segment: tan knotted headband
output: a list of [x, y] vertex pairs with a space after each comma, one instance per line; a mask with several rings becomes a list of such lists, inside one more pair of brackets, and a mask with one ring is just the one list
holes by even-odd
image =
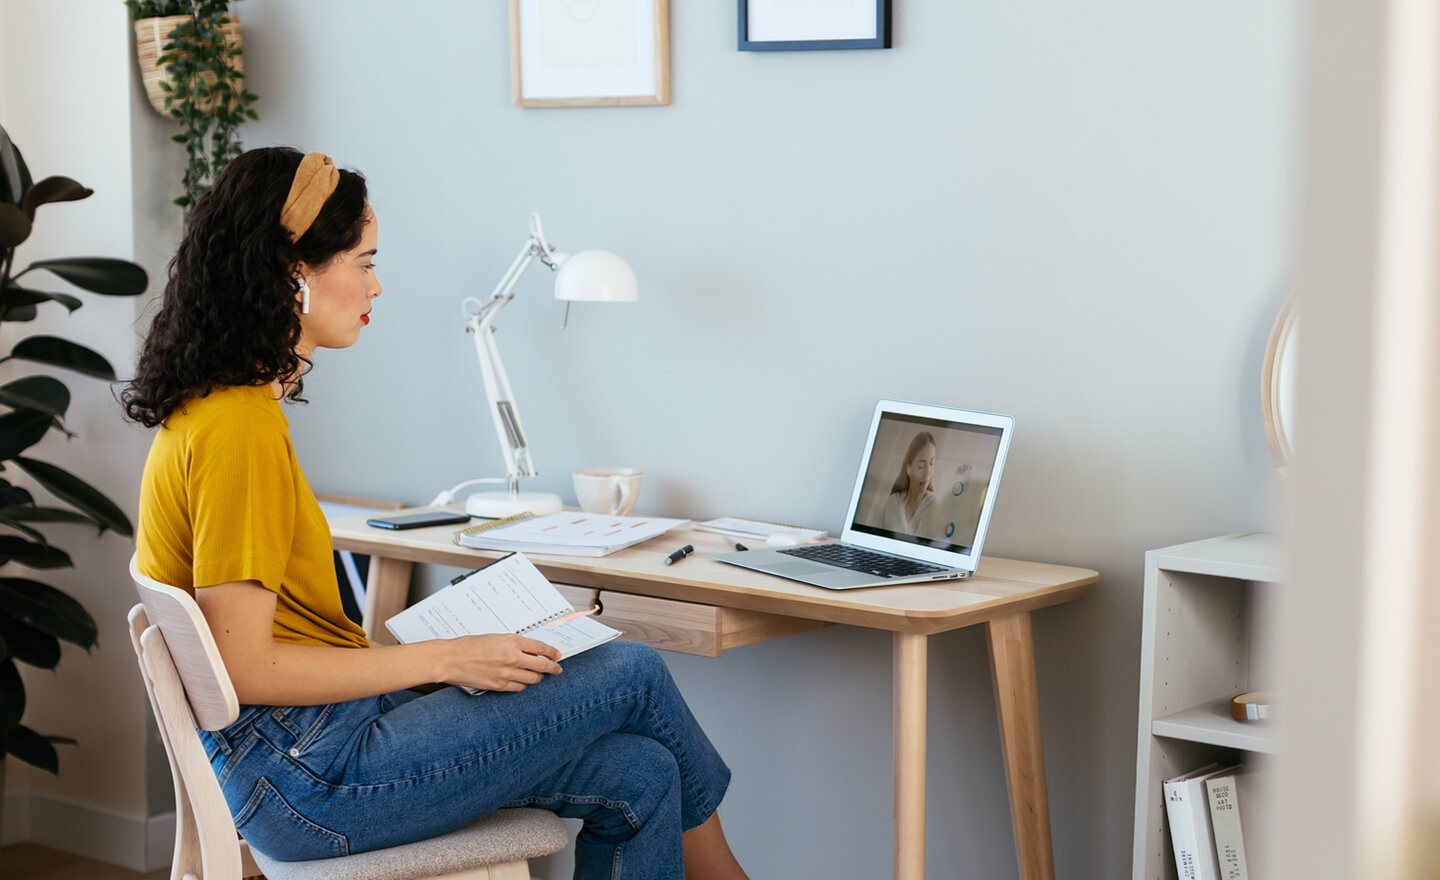
[[330, 157], [322, 153], [313, 151], [306, 154], [298, 166], [280, 216], [281, 225], [289, 232], [292, 243], [298, 241], [311, 226], [324, 204], [337, 188], [340, 174]]

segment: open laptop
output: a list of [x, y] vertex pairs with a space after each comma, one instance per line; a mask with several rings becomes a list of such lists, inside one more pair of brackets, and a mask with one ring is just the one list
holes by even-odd
[[1012, 417], [894, 400], [879, 400], [874, 411], [840, 541], [733, 552], [714, 557], [720, 561], [830, 589], [848, 589], [968, 577], [978, 565], [1013, 430]]

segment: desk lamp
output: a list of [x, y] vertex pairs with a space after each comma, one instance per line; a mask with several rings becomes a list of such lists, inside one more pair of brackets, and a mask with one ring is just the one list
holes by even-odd
[[524, 512], [540, 515], [557, 512], [563, 508], [560, 497], [552, 493], [520, 492], [520, 478], [537, 476], [512, 390], [495, 341], [495, 317], [514, 297], [514, 288], [523, 274], [537, 260], [556, 273], [554, 296], [566, 302], [566, 323], [571, 301], [617, 302], [637, 300], [638, 284], [634, 271], [625, 260], [610, 251], [588, 250], [571, 255], [561, 252], [546, 241], [538, 212], [531, 215], [529, 235], [520, 251], [486, 302], [470, 296], [461, 303], [467, 331], [472, 335], [481, 368], [489, 409], [507, 468], [507, 477], [468, 480], [440, 493], [431, 504], [437, 506], [451, 503], [459, 490], [480, 483], [507, 483], [507, 491], [474, 492], [466, 499], [466, 512], [471, 516], [497, 518]]

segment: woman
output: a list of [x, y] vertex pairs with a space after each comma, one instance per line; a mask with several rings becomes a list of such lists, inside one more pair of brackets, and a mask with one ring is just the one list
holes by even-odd
[[[655, 651], [637, 643], [609, 643], [559, 664], [553, 647], [518, 635], [491, 635], [396, 646], [371, 646], [342, 610], [327, 523], [295, 458], [281, 401], [302, 401], [302, 379], [317, 348], [346, 348], [356, 341], [382, 291], [375, 274], [378, 227], [361, 175], [338, 169], [323, 154], [272, 148], [248, 152], [230, 162], [192, 212], [132, 381], [121, 395], [128, 417], [157, 430], [143, 474], [137, 552], [141, 572], [192, 592], [215, 637], [242, 706], [239, 719], [223, 731], [201, 733], [240, 832], [253, 846], [277, 859], [313, 859], [391, 846], [453, 830], [504, 806], [531, 805], [584, 821], [576, 846], [576, 878], [743, 878], [715, 813], [730, 773], [700, 729]], [[472, 686], [493, 692], [472, 697], [457, 688], [411, 689], [434, 683]]]
[[926, 526], [935, 501], [932, 484], [936, 461], [937, 446], [930, 432], [920, 432], [912, 440], [902, 461], [901, 469], [881, 510], [880, 527], [903, 535], [919, 535]]

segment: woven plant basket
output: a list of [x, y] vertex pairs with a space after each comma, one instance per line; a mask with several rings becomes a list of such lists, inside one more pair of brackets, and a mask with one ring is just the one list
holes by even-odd
[[[167, 93], [160, 84], [171, 81], [169, 71], [156, 65], [156, 60], [163, 52], [163, 48], [170, 40], [169, 34], [179, 24], [189, 19], [185, 14], [142, 19], [134, 23], [137, 42], [137, 53], [142, 79], [149, 102], [161, 114], [168, 116], [164, 104]], [[238, 48], [243, 45], [239, 23], [231, 13], [228, 21], [221, 29], [227, 43]], [[205, 102], [197, 102], [196, 106], [203, 111], [211, 109], [216, 99], [212, 98]], [[237, 71], [243, 75], [243, 54], [233, 58]], [[214, 75], [206, 75], [213, 81]]]

